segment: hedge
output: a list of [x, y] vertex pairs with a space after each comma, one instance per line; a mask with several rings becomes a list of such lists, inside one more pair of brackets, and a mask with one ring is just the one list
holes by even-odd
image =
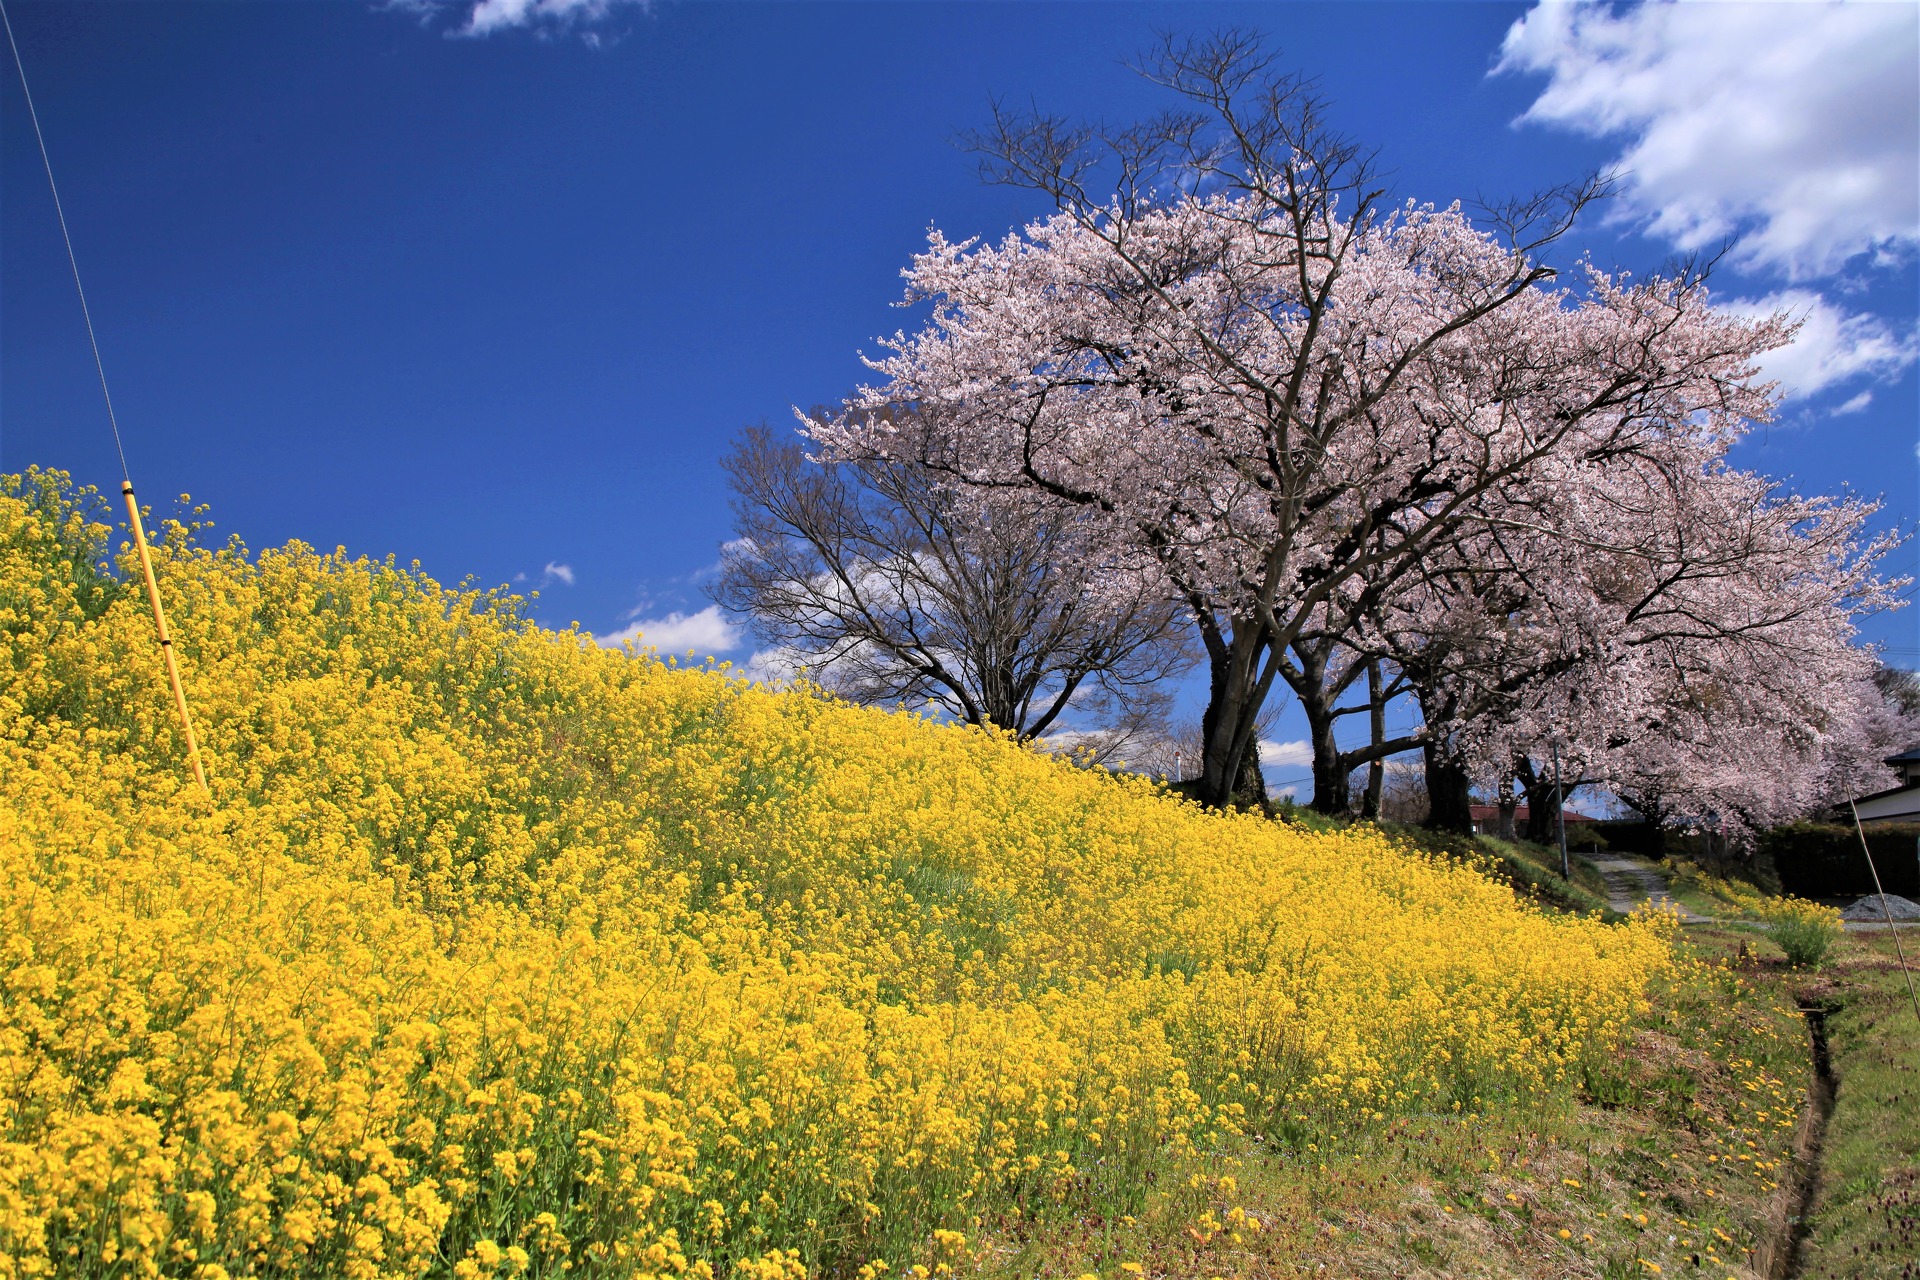
[[[1804, 822], [1775, 828], [1761, 836], [1760, 851], [1771, 856], [1785, 893], [1808, 898], [1866, 895], [1874, 892], [1873, 878], [1853, 826]], [[1866, 828], [1866, 838], [1886, 893], [1920, 899], [1920, 825], [1892, 824]]]

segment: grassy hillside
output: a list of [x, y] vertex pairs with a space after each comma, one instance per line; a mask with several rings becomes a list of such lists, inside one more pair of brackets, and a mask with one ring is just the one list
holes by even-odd
[[594, 648], [583, 636], [528, 625], [510, 596], [438, 585], [411, 569], [291, 546], [254, 555], [169, 523], [158, 564], [213, 783], [205, 797], [187, 778], [144, 602], [101, 567], [112, 531], [57, 475], [0, 479], [0, 982], [0, 1275], [798, 1275], [947, 1267], [981, 1223], [1132, 1215], [1154, 1187], [1229, 1144], [1299, 1150], [1432, 1118], [1563, 1098], [1606, 1069], [1671, 955], [1663, 925], [1543, 915], [1474, 870], [1361, 830], [1315, 834], [1253, 817], [1210, 815], [1136, 780], [1071, 767], [993, 736]]

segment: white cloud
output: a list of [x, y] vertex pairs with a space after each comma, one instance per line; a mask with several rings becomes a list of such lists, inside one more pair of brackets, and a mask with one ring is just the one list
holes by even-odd
[[461, 34], [478, 36], [516, 27], [552, 27], [567, 28], [592, 24], [605, 18], [612, 9], [623, 6], [648, 8], [647, 0], [476, 0]]
[[1610, 5], [1542, 1], [1508, 30], [1496, 70], [1546, 73], [1551, 79], [1521, 120], [1555, 124], [1595, 136], [1626, 135], [1630, 140], [1620, 158], [1626, 212], [1683, 249], [1709, 247], [1731, 234], [1742, 235], [1734, 255], [1741, 264], [1773, 267], [1797, 278], [1832, 273], [1857, 254], [1906, 254], [1920, 242], [1920, 7], [1910, 3], [1678, 3], [1656, 0], [1618, 11]]
[[[601, 22], [617, 9], [636, 8], [644, 12], [651, 10], [651, 0], [386, 0], [380, 8], [416, 16], [424, 25], [445, 14], [464, 14], [463, 24], [448, 31], [450, 35], [481, 36], [521, 26], [545, 31], [585, 29]], [[602, 40], [592, 31], [582, 30], [583, 38], [587, 44], [598, 46]]]
[[740, 642], [740, 628], [723, 615], [718, 605], [710, 605], [696, 613], [686, 614], [674, 611], [661, 618], [642, 618], [615, 632], [594, 637], [596, 643], [604, 647], [618, 647], [631, 640], [655, 649], [662, 655], [681, 654], [691, 650], [703, 656], [711, 656], [735, 650]]
[[1871, 404], [1873, 394], [1869, 391], [1862, 391], [1835, 408], [1831, 412], [1833, 416], [1838, 416], [1861, 412]]
[[775, 687], [787, 685], [803, 673], [808, 655], [796, 648], [785, 646], [777, 646], [753, 652], [742, 667], [742, 672], [749, 680]]
[[1087, 731], [1068, 728], [1058, 728], [1043, 736], [1029, 741], [1034, 749], [1050, 754], [1071, 756], [1076, 752], [1088, 750], [1098, 751], [1110, 742], [1112, 736], [1096, 731]]
[[1306, 740], [1296, 740], [1283, 742], [1263, 739], [1258, 744], [1260, 764], [1264, 767], [1271, 768], [1307, 765], [1313, 761], [1312, 745]]
[[[1780, 381], [1782, 393], [1789, 398], [1807, 398], [1833, 387], [1866, 378], [1890, 382], [1920, 357], [1920, 341], [1911, 325], [1904, 334], [1879, 316], [1851, 312], [1807, 289], [1787, 289], [1756, 299], [1738, 299], [1722, 304], [1724, 310], [1756, 318], [1783, 310], [1803, 324], [1791, 343], [1759, 357], [1764, 377]], [[1866, 407], [1871, 395], [1862, 391], [1835, 412], [1854, 412]]]
[[544, 567], [544, 573], [543, 583], [558, 581], [570, 586], [574, 585], [576, 575], [569, 565], [549, 561]]

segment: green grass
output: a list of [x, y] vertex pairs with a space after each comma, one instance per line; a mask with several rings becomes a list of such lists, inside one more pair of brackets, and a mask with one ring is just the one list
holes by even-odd
[[1716, 876], [1698, 865], [1682, 858], [1669, 858], [1661, 868], [1667, 876], [1669, 895], [1696, 914], [1725, 921], [1756, 920], [1754, 890], [1748, 881]]
[[[1920, 1273], [1920, 1030], [1887, 933], [1850, 933], [1814, 995], [1835, 1007], [1828, 1017], [1829, 1042], [1837, 1085], [1800, 1273], [1806, 1277], [1908, 1277]], [[1910, 965], [1920, 931], [1903, 930]]]
[[1611, 913], [1607, 905], [1607, 894], [1604, 876], [1588, 858], [1570, 849], [1568, 863], [1572, 876], [1572, 884], [1560, 879], [1559, 850], [1520, 840], [1508, 842], [1481, 835], [1476, 842], [1480, 848], [1497, 856], [1508, 867], [1510, 876], [1524, 879], [1528, 887], [1566, 909]]
[[1778, 897], [1782, 890], [1770, 861], [1763, 855], [1751, 861], [1729, 860], [1710, 867], [1680, 853], [1667, 857], [1662, 867], [1668, 878], [1670, 895], [1696, 914], [1723, 920], [1755, 920], [1756, 895], [1762, 898]]

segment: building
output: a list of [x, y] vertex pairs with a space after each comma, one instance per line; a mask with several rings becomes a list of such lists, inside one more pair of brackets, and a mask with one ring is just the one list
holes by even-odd
[[1900, 775], [1900, 786], [1855, 799], [1852, 804], [1862, 824], [1920, 823], [1920, 746], [1888, 758], [1884, 761]]
[[[1496, 834], [1499, 821], [1499, 806], [1475, 803], [1469, 805], [1472, 830], [1477, 834]], [[1594, 823], [1598, 819], [1566, 808], [1563, 813], [1565, 823], [1569, 829], [1569, 840], [1577, 839], [1572, 829], [1577, 825]], [[1513, 820], [1516, 832], [1524, 832], [1530, 817], [1530, 807], [1523, 803], [1516, 807]]]

